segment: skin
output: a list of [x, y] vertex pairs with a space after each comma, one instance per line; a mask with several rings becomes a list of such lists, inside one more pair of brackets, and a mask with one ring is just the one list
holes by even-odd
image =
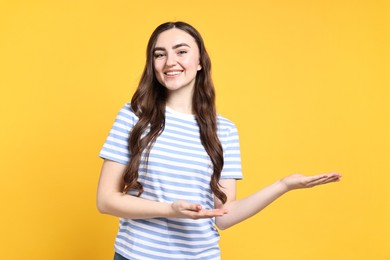
[[156, 42], [154, 53], [154, 67], [156, 78], [168, 91], [167, 105], [172, 108], [179, 111], [179, 112], [191, 114], [192, 112], [192, 98], [197, 71], [201, 70], [201, 67], [199, 63], [199, 50], [194, 38], [187, 33], [179, 29], [173, 29], [162, 32], [159, 36]]
[[[342, 175], [336, 173], [330, 173], [307, 176], [300, 174], [290, 175], [274, 183], [243, 199], [236, 200], [236, 179], [222, 179], [220, 183], [227, 197], [227, 201], [224, 205], [215, 197], [215, 208], [209, 210], [203, 209], [201, 205], [180, 200], [170, 203], [152, 201], [122, 193], [123, 183], [122, 177], [126, 166], [122, 164], [108, 160], [103, 161], [97, 193], [97, 208], [102, 213], [124, 218], [139, 219], [162, 217], [177, 218], [188, 218], [195, 219], [216, 217], [216, 224], [219, 229], [226, 229], [256, 214], [285, 193], [297, 189], [308, 188], [339, 181]], [[157, 40], [154, 55], [154, 67], [157, 79], [168, 91], [167, 105], [178, 112], [192, 114], [192, 98], [196, 74], [202, 68], [199, 64], [199, 50], [194, 39], [184, 31], [177, 29], [170, 29], [160, 34]]]

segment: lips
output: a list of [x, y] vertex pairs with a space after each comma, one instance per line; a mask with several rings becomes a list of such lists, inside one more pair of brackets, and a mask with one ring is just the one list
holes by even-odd
[[184, 71], [182, 70], [170, 70], [172, 71], [168, 71], [164, 72], [165, 75], [170, 76], [175, 76], [180, 74]]

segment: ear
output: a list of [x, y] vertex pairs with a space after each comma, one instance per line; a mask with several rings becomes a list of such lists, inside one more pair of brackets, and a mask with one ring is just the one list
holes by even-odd
[[198, 63], [197, 71], [200, 71], [202, 68], [203, 67], [199, 64]]

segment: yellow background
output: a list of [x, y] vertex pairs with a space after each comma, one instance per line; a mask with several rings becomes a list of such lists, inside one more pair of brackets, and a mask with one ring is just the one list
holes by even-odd
[[389, 1], [324, 0], [230, 1], [64, 1], [12, 1], [0, 2], [0, 106], [1, 120], [0, 177], [0, 259], [112, 259], [114, 238], [118, 219], [97, 213], [95, 195], [101, 161], [97, 156], [117, 112], [125, 102], [129, 101], [136, 86], [144, 65], [146, 43], [153, 29], [162, 22], [181, 19], [192, 24], [202, 33], [213, 62], [213, 75], [217, 90], [218, 112], [236, 123], [240, 131], [244, 178], [238, 185], [238, 197], [246, 196], [288, 174], [297, 172], [309, 174], [337, 171], [343, 174], [342, 182], [287, 194], [257, 216], [221, 233], [222, 259], [312, 260], [345, 259], [383, 260], [390, 259], [390, 141], [389, 44], [390, 20]]

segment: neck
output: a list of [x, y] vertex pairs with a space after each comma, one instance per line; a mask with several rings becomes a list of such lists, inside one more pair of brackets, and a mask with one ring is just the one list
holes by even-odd
[[181, 100], [174, 100], [168, 99], [166, 103], [167, 106], [176, 111], [181, 113], [188, 114], [193, 114], [192, 102], [184, 102]]
[[186, 114], [194, 114], [192, 103], [193, 92], [191, 91], [180, 92], [182, 93], [174, 92], [170, 92], [168, 95], [167, 102], [166, 100], [166, 105], [172, 109], [178, 112]]

